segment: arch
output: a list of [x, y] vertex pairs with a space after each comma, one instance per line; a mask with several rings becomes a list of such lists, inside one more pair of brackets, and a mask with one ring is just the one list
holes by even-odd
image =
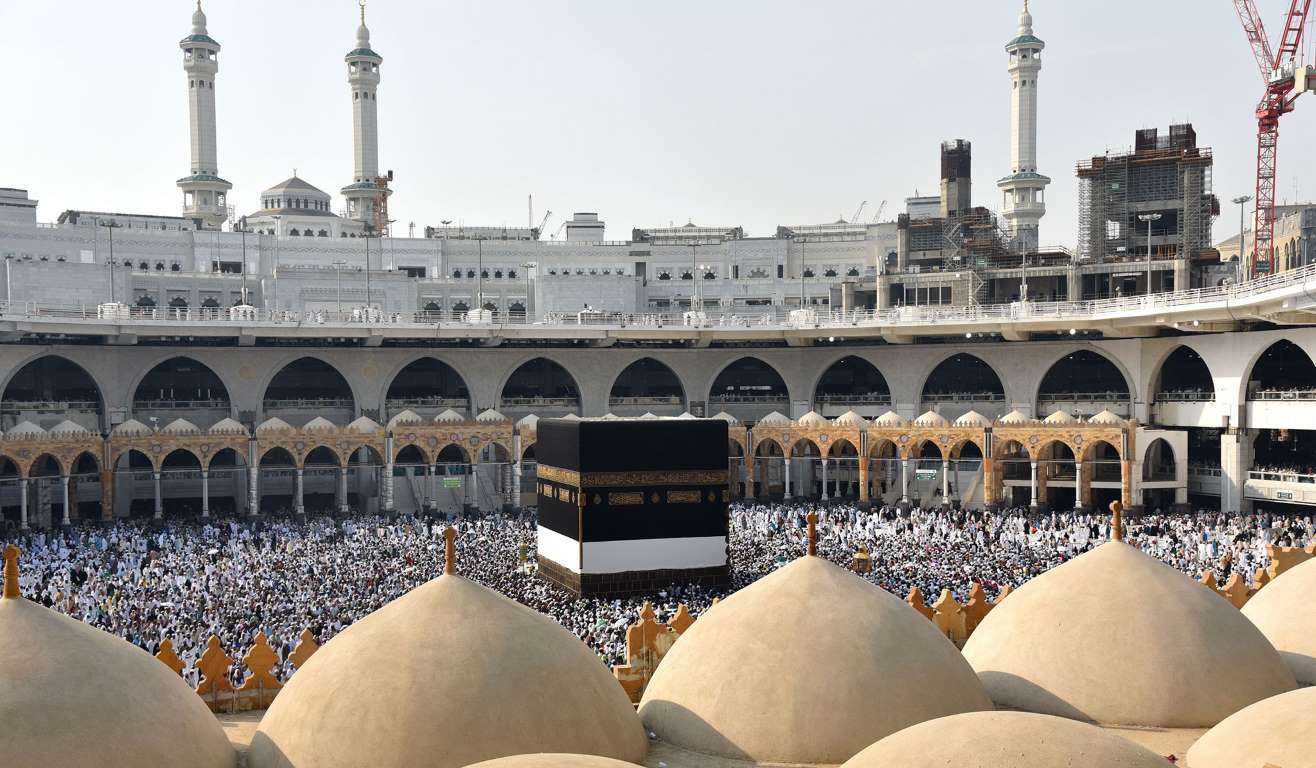
[[83, 451], [73, 458], [73, 460], [70, 465], [70, 474], [84, 476], [99, 476], [100, 466], [100, 460], [93, 451]]
[[839, 410], [859, 409], [855, 407], [880, 407], [889, 406], [891, 402], [891, 392], [885, 377], [876, 366], [861, 357], [848, 355], [834, 362], [824, 370], [815, 382], [813, 390], [813, 399], [817, 410], [825, 409], [830, 406]]
[[42, 453], [34, 458], [29, 464], [27, 473], [27, 477], [57, 477], [67, 474], [65, 463], [52, 453]]
[[923, 439], [917, 441], [910, 450], [910, 458], [920, 461], [929, 460], [945, 460], [949, 458], [948, 452], [944, 451], [942, 446], [933, 440], [929, 439]]
[[746, 356], [738, 359], [723, 367], [714, 379], [708, 390], [710, 404], [723, 405], [737, 403], [754, 403], [763, 406], [788, 406], [791, 397], [784, 379], [776, 368], [756, 357]]
[[286, 448], [279, 446], [271, 446], [263, 451], [259, 456], [257, 463], [260, 468], [296, 468], [298, 465], [291, 452]]
[[870, 459], [887, 460], [894, 460], [900, 458], [900, 452], [898, 444], [893, 439], [882, 437], [874, 437], [870, 442], [868, 453]]
[[1160, 363], [1153, 379], [1152, 391], [1156, 402], [1191, 402], [1210, 401], [1215, 399], [1215, 383], [1209, 367], [1196, 350], [1186, 345], [1179, 345]]
[[1117, 482], [1121, 480], [1122, 474], [1122, 458], [1119, 447], [1106, 440], [1097, 439], [1086, 445], [1083, 451], [1083, 461], [1085, 468], [1090, 464], [1093, 468], [1091, 477], [1093, 481], [1108, 482]]
[[305, 356], [296, 359], [280, 367], [265, 384], [262, 400], [264, 409], [294, 407], [301, 405], [323, 408], [349, 408], [355, 411], [356, 399], [351, 386], [335, 366], [317, 357]]
[[1247, 399], [1316, 399], [1316, 367], [1308, 354], [1295, 343], [1287, 339], [1281, 339], [1265, 349], [1251, 366], [1247, 379]]
[[1142, 480], [1151, 482], [1176, 480], [1177, 460], [1170, 444], [1162, 438], [1157, 438], [1150, 443], [1144, 452]]
[[[788, 455], [792, 458], [817, 458], [823, 455], [821, 447], [813, 439], [806, 437], [801, 437], [791, 444]], [[770, 440], [780, 451], [782, 447], [781, 444], [774, 440]], [[764, 455], [759, 451], [756, 447], [756, 455]], [[761, 445], [769, 440], [766, 440], [759, 443]]]
[[536, 410], [550, 408], [578, 411], [581, 407], [580, 389], [576, 381], [561, 364], [541, 356], [532, 358], [522, 363], [509, 375], [500, 388], [499, 399], [500, 408]]
[[429, 409], [440, 411], [450, 408], [469, 413], [471, 409], [470, 391], [465, 378], [450, 364], [433, 356], [426, 356], [411, 361], [397, 370], [389, 380], [384, 398], [386, 412], [389, 416], [406, 409]]
[[302, 467], [339, 467], [343, 464], [341, 458], [336, 450], [327, 446], [321, 445], [310, 448], [304, 455], [301, 462]]
[[188, 448], [180, 448], [172, 451], [160, 460], [160, 471], [173, 470], [200, 470], [203, 465], [202, 458]]
[[412, 465], [417, 466], [427, 465], [431, 463], [425, 450], [421, 447], [413, 443], [409, 443], [395, 447], [394, 464], [404, 466]]
[[453, 442], [443, 446], [435, 453], [433, 464], [470, 464], [471, 460], [470, 453], [463, 447]]
[[1089, 349], [1081, 349], [1066, 354], [1050, 366], [1040, 382], [1035, 400], [1039, 413], [1050, 412], [1042, 405], [1064, 402], [1131, 402], [1129, 380], [1118, 366], [1107, 357]]
[[925, 378], [921, 391], [921, 402], [980, 402], [1005, 400], [1005, 391], [1000, 377], [991, 365], [975, 355], [967, 353], [956, 353], [942, 360]]
[[531, 442], [522, 449], [522, 461], [537, 462], [536, 453], [536, 443]]
[[218, 450], [209, 457], [206, 466], [207, 470], [228, 470], [232, 468], [243, 468], [246, 464], [246, 459], [244, 455], [235, 449], [230, 447], [226, 447]]
[[859, 456], [858, 448], [848, 439], [844, 438], [840, 438], [828, 444], [827, 454], [828, 458], [855, 458]]
[[158, 362], [139, 377], [133, 387], [133, 410], [166, 410], [184, 408], [191, 410], [200, 407], [228, 410], [230, 406], [229, 388], [220, 376], [210, 367], [193, 358], [185, 356], [174, 356]]
[[631, 407], [642, 411], [667, 410], [675, 413], [662, 415], [676, 415], [685, 409], [685, 392], [679, 378], [669, 366], [651, 357], [643, 357], [629, 364], [614, 379], [609, 395], [609, 409], [615, 411], [622, 407]]
[[[12, 373], [6, 381], [0, 398], [0, 402], [9, 407], [46, 403], [61, 404], [61, 411], [94, 410], [99, 421], [104, 412], [104, 399], [101, 386], [85, 368], [62, 355], [40, 354], [30, 359]], [[94, 406], [88, 410], [87, 405]]]

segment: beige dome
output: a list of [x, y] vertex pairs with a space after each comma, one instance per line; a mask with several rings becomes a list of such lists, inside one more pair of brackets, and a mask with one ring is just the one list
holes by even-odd
[[1092, 424], [1109, 425], [1118, 425], [1123, 423], [1123, 419], [1108, 409], [1103, 409], [1102, 411], [1094, 415], [1087, 420]]
[[998, 424], [1014, 425], [1029, 424], [1037, 422], [1018, 409], [1014, 409], [997, 420]]
[[1060, 766], [1091, 766], [1095, 768], [1167, 768], [1166, 759], [1128, 740], [1091, 725], [1057, 717], [1030, 713], [1001, 711], [961, 714], [917, 724], [881, 740], [846, 762], [842, 768], [944, 768], [948, 766], [970, 768], [1056, 768]]
[[1308, 687], [1260, 701], [1232, 715], [1203, 735], [1188, 751], [1188, 764], [1195, 768], [1233, 768], [1272, 765], [1290, 768], [1316, 765], [1316, 687]]
[[1268, 584], [1246, 603], [1242, 612], [1266, 637], [1275, 647], [1293, 672], [1298, 681], [1307, 685], [1316, 685], [1316, 608], [1316, 559], [1311, 559], [1285, 572]]
[[817, 427], [825, 427], [830, 425], [829, 421], [814, 411], [810, 411], [798, 419], [797, 423], [802, 426]]
[[782, 414], [776, 411], [772, 411], [759, 420], [758, 425], [782, 425], [791, 423], [791, 420]]
[[1109, 542], [1024, 584], [984, 618], [965, 645], [964, 654], [998, 706], [1108, 724], [1192, 728], [1210, 727], [1251, 703], [1294, 688], [1293, 676], [1260, 632], [1226, 601], [1178, 571], [1122, 542]]
[[0, 599], [0, 728], [4, 732], [3, 763], [11, 766], [95, 766], [107, 768], [141, 768], [145, 766], [195, 766], [199, 768], [230, 768], [236, 764], [236, 753], [214, 715], [178, 675], [143, 650], [111, 635], [22, 598]]
[[567, 754], [529, 754], [495, 759], [472, 765], [468, 768], [635, 768], [634, 764], [591, 755]]
[[954, 425], [960, 427], [987, 428], [992, 426], [991, 421], [975, 410], [970, 410], [955, 420]]
[[887, 411], [874, 421], [875, 425], [881, 427], [902, 427], [908, 425], [908, 420], [893, 411]]
[[673, 645], [646, 688], [639, 711], [645, 725], [661, 739], [684, 749], [761, 762], [837, 764], [879, 739], [915, 723], [947, 715], [991, 708], [991, 703], [969, 666], [936, 627], [904, 602], [820, 557], [804, 557], [740, 590], [707, 611]]
[[453, 768], [508, 755], [544, 752], [599, 754], [637, 763], [647, 754], [646, 736], [622, 688], [584, 644], [547, 617], [461, 576], [444, 574], [386, 605], [327, 642], [290, 681], [265, 715], [253, 739], [248, 757], [251, 768], [378, 765]]
[[915, 419], [913, 423], [915, 426], [937, 428], [946, 427], [951, 424], [947, 419], [934, 411], [929, 410]]
[[853, 410], [850, 410], [835, 419], [833, 423], [838, 426], [852, 427], [862, 429], [867, 427], [867, 422], [862, 416]]
[[1044, 419], [1043, 423], [1050, 425], [1063, 425], [1076, 423], [1078, 420], [1070, 414], [1062, 410], [1056, 410]]

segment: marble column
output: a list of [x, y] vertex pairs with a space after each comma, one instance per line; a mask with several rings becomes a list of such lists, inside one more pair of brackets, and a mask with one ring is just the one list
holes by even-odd
[[202, 518], [208, 518], [210, 514], [209, 493], [209, 487], [208, 470], [201, 470], [202, 492], [202, 510], [201, 514]]
[[161, 483], [161, 472], [155, 471], [153, 475], [154, 505], [154, 519], [159, 520], [163, 518], [163, 505]]

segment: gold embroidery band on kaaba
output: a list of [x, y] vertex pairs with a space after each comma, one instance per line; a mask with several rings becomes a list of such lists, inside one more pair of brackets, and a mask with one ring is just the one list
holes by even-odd
[[620, 493], [611, 493], [607, 494], [607, 500], [609, 505], [617, 506], [630, 505], [639, 505], [643, 503], [643, 492], [622, 492]]
[[698, 503], [702, 500], [702, 495], [700, 491], [669, 491], [667, 495], [668, 503]]
[[725, 485], [728, 481], [727, 470], [626, 471], [622, 472], [579, 472], [540, 464], [537, 468], [537, 477], [566, 485], [582, 488], [639, 487], [686, 485]]

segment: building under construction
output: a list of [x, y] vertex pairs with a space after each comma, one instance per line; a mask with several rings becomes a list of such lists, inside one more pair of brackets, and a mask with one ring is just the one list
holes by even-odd
[[1219, 213], [1219, 202], [1212, 192], [1212, 150], [1198, 147], [1196, 134], [1191, 124], [1171, 125], [1168, 135], [1160, 136], [1156, 128], [1137, 130], [1133, 153], [1094, 157], [1078, 165], [1079, 193], [1079, 258], [1099, 262], [1148, 259], [1149, 246], [1152, 260], [1218, 260], [1218, 255], [1212, 246], [1211, 222]]

